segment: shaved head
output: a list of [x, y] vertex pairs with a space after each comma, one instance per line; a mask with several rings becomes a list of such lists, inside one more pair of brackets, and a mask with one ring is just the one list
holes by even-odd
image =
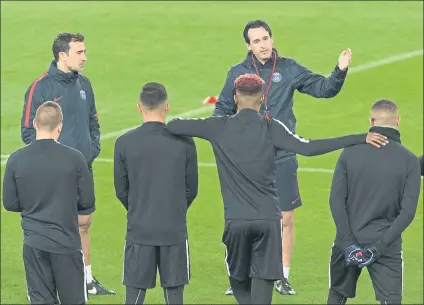
[[40, 105], [37, 110], [35, 115], [34, 124], [38, 131], [47, 132], [52, 132], [59, 127], [63, 120], [63, 116], [61, 108], [58, 104], [51, 101], [47, 101]]
[[397, 105], [393, 102], [387, 99], [381, 99], [374, 103], [371, 109], [371, 115], [370, 120], [372, 125], [383, 126], [397, 127], [399, 124], [399, 120], [398, 109]]
[[236, 104], [240, 107], [253, 108], [259, 108], [263, 101], [264, 93], [263, 87], [265, 83], [262, 78], [255, 74], [245, 74], [240, 76], [236, 79], [234, 83], [235, 89], [235, 100]]

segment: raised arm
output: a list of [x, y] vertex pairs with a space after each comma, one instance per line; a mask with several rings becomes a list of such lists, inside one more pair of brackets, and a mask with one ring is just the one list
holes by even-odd
[[373, 133], [343, 136], [334, 138], [314, 140], [307, 140], [295, 135], [280, 121], [273, 119], [269, 121], [273, 141], [276, 148], [291, 152], [305, 156], [314, 156], [323, 154], [354, 145], [368, 143], [378, 147], [380, 143], [384, 145], [387, 141], [385, 136]]
[[293, 61], [292, 70], [296, 75], [294, 79], [295, 88], [300, 92], [310, 95], [317, 98], [330, 98], [336, 96], [341, 90], [347, 75], [348, 67], [351, 63], [352, 53], [350, 49], [346, 49], [339, 55], [338, 64], [334, 69], [329, 77], [324, 76], [313, 72], [307, 68]]
[[128, 210], [129, 181], [128, 174], [125, 162], [124, 156], [121, 150], [120, 137], [115, 143], [114, 156], [114, 184], [116, 196], [122, 203], [126, 210]]
[[3, 181], [3, 204], [4, 208], [8, 211], [15, 212], [21, 212], [22, 210], [19, 201], [18, 192], [14, 172], [14, 163], [15, 165], [13, 153], [9, 158], [6, 164]]
[[215, 110], [213, 116], [217, 116], [232, 115], [236, 113], [236, 106], [234, 102], [234, 85], [235, 77], [233, 72], [230, 70], [228, 71], [226, 80], [225, 84], [216, 102], [215, 106]]

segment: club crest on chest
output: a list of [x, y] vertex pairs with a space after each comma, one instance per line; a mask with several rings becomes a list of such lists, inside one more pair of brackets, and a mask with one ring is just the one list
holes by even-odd
[[80, 90], [80, 95], [83, 100], [86, 100], [86, 94], [84, 90]]
[[272, 81], [275, 82], [280, 82], [282, 78], [282, 75], [278, 72], [274, 72], [276, 73], [273, 73], [272, 77]]

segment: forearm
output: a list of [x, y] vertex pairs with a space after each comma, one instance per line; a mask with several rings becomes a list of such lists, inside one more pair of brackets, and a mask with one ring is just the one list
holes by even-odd
[[376, 243], [376, 248], [382, 253], [397, 239], [399, 238], [406, 228], [410, 225], [413, 220], [415, 216], [418, 203], [421, 186], [421, 182], [418, 164], [414, 159], [415, 163], [413, 168], [410, 172], [406, 181], [402, 197], [401, 205], [401, 209], [399, 214], [388, 229], [383, 235], [381, 239]]
[[342, 72], [337, 65], [329, 77], [325, 77], [321, 75], [312, 73], [311, 71], [306, 72], [300, 83], [298, 90], [303, 93], [310, 95], [317, 98], [330, 98], [336, 96], [341, 90], [345, 81], [347, 73], [347, 69]]
[[126, 210], [128, 210], [128, 195], [120, 194], [121, 195], [117, 195], [117, 197], [120, 201]]
[[345, 203], [340, 201], [331, 200], [330, 207], [333, 219], [336, 226], [336, 231], [337, 239], [340, 243], [340, 247], [343, 249], [353, 244], [356, 244], [356, 241], [351, 231], [350, 225], [347, 212], [345, 207]]
[[114, 184], [115, 186], [115, 190], [116, 196], [118, 199], [127, 210], [128, 210], [128, 202], [129, 188], [129, 184], [126, 178], [115, 178]]
[[3, 203], [5, 210], [12, 212], [22, 212], [22, 207], [21, 209], [20, 204], [18, 200], [17, 199], [15, 200], [10, 201], [8, 200], [3, 200]]
[[352, 135], [328, 139], [312, 140], [306, 143], [299, 141], [291, 147], [289, 147], [286, 149], [295, 153], [300, 154], [304, 156], [315, 156], [328, 153], [337, 150], [351, 146], [359, 144], [366, 143], [366, 134], [360, 134], [356, 135]]

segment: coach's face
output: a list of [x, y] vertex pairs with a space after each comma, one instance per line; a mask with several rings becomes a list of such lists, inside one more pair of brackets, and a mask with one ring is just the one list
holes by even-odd
[[255, 56], [261, 61], [266, 61], [271, 57], [272, 53], [273, 41], [268, 32], [262, 27], [258, 28], [253, 28], [248, 30], [248, 36], [250, 41], [247, 45], [248, 50], [252, 51]]
[[77, 72], [82, 72], [84, 68], [86, 60], [87, 60], [85, 43], [81, 42], [70, 42], [69, 45], [70, 48], [67, 55], [64, 57], [65, 63], [69, 70]]

